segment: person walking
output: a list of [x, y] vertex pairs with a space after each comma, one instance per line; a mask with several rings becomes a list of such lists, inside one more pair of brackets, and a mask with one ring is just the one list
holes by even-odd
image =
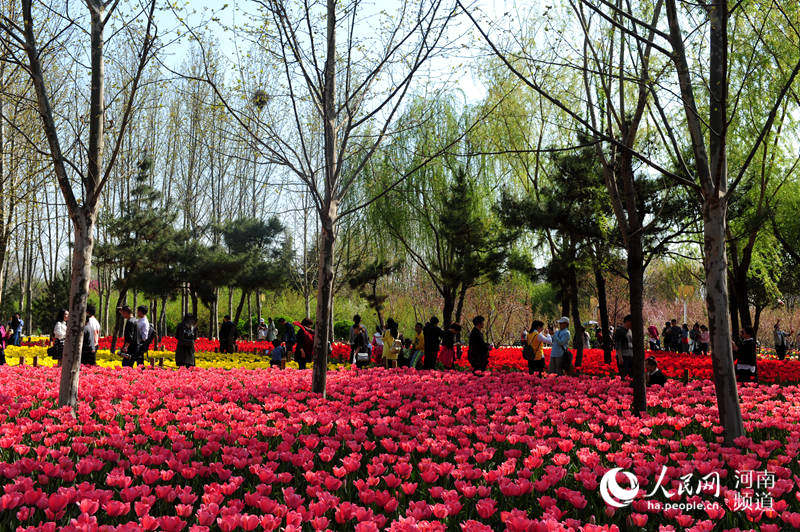
[[693, 326], [689, 333], [689, 351], [693, 354], [698, 355], [701, 353], [700, 344], [700, 338], [701, 334], [700, 325], [697, 321]]
[[313, 323], [310, 319], [306, 317], [301, 322], [296, 324], [298, 327], [297, 342], [295, 350], [295, 358], [298, 364], [298, 369], [306, 369], [307, 363], [312, 360], [314, 338]]
[[677, 324], [677, 320], [672, 318], [671, 323], [671, 335], [672, 351], [678, 353], [682, 352], [681, 349], [681, 342], [683, 334], [683, 330], [681, 326]]
[[89, 325], [93, 335], [93, 342], [96, 348], [99, 346], [99, 342], [101, 330], [101, 327], [99, 322], [95, 316], [96, 311], [94, 305], [90, 303], [86, 308], [87, 321]]
[[193, 367], [196, 365], [195, 358], [195, 342], [197, 338], [197, 331], [196, 327], [197, 319], [192, 313], [187, 313], [184, 317], [182, 322], [178, 326], [176, 330], [176, 336], [177, 344], [175, 354], [176, 367]]
[[671, 339], [672, 337], [672, 328], [671, 324], [668, 320], [662, 330], [662, 333], [663, 347], [665, 351], [670, 352], [674, 351]]
[[413, 342], [414, 353], [409, 364], [411, 368], [416, 368], [424, 352], [425, 344], [423, 326], [420, 322], [415, 323], [415, 336]]
[[24, 322], [21, 318], [19, 313], [14, 313], [9, 325], [9, 331], [7, 331], [11, 334], [10, 341], [11, 345], [17, 346], [21, 346], [21, 340]]
[[61, 366], [64, 346], [67, 332], [67, 321], [69, 318], [69, 313], [66, 309], [62, 309], [57, 313], [56, 322], [51, 337], [51, 343], [52, 351], [48, 349], [48, 354], [57, 361], [57, 366]]
[[219, 353], [234, 353], [235, 349], [235, 342], [237, 335], [235, 324], [231, 320], [230, 315], [225, 315], [219, 330]]
[[13, 330], [10, 326], [7, 331], [3, 324], [4, 319], [0, 319], [0, 365], [6, 365], [5, 351], [7, 338], [9, 340], [13, 338]]
[[140, 359], [140, 364], [144, 364], [144, 357], [148, 352], [154, 336], [151, 331], [151, 326], [147, 317], [148, 308], [143, 305], [137, 306], [137, 329], [138, 355]]
[[438, 325], [439, 321], [437, 317], [433, 315], [423, 329], [424, 341], [424, 350], [423, 369], [434, 369], [438, 358], [442, 334], [442, 330]]
[[120, 308], [120, 312], [123, 318], [123, 333], [122, 331], [123, 345], [119, 353], [123, 356], [122, 367], [133, 367], [136, 363], [143, 365], [143, 357], [139, 358], [137, 337], [138, 337], [137, 323], [133, 316], [132, 310], [127, 304]]
[[381, 338], [382, 350], [382, 354], [387, 368], [398, 366], [399, 355], [402, 349], [402, 344], [399, 337], [398, 324], [393, 318], [389, 318], [386, 323], [387, 327]]
[[550, 358], [549, 372], [558, 375], [571, 372], [571, 354], [568, 348], [571, 337], [569, 330], [569, 317], [563, 316], [557, 322], [559, 329], [555, 331], [552, 337], [552, 346]]
[[528, 333], [526, 343], [529, 348], [528, 369], [531, 376], [535, 373], [542, 374], [545, 368], [545, 364], [543, 352], [543, 348], [545, 344], [552, 345], [552, 336], [544, 331], [544, 322], [538, 320], [534, 320]]
[[274, 342], [277, 337], [277, 329], [274, 323], [273, 318], [269, 317], [267, 325], [267, 331], [266, 342]]
[[633, 354], [632, 335], [632, 315], [626, 315], [623, 319], [623, 325], [616, 329], [614, 337], [619, 374], [623, 377], [632, 377]]
[[649, 347], [651, 351], [656, 351], [660, 350], [660, 345], [658, 329], [654, 325], [650, 325], [648, 328], [649, 343]]
[[756, 354], [757, 348], [755, 338], [755, 333], [752, 327], [746, 326], [740, 332], [741, 341], [738, 345], [734, 344], [733, 347], [735, 352], [736, 364], [736, 377], [738, 382], [757, 382], [757, 358]]
[[453, 369], [456, 357], [456, 349], [457, 339], [461, 330], [461, 326], [456, 323], [451, 323], [442, 334], [442, 348], [439, 357], [439, 359], [445, 369]]
[[88, 308], [87, 310], [87, 316], [82, 335], [81, 364], [84, 365], [96, 365], [97, 342], [94, 328], [91, 322], [91, 317], [88, 313]]
[[708, 327], [705, 325], [700, 325], [700, 352], [704, 355], [708, 355], [709, 351], [710, 339], [710, 333]]
[[355, 355], [357, 347], [356, 346], [361, 343], [359, 338], [357, 340], [357, 335], [361, 334], [361, 316], [357, 314], [353, 316], [353, 324], [349, 330], [349, 343], [351, 350], [351, 358]]
[[792, 336], [793, 332], [787, 333], [780, 328], [780, 320], [777, 320], [773, 328], [774, 347], [776, 355], [779, 360], [784, 360], [788, 349], [788, 342], [787, 338]]
[[490, 345], [486, 342], [482, 331], [485, 324], [485, 318], [480, 315], [473, 318], [473, 328], [469, 335], [468, 354], [468, 360], [474, 372], [486, 370], [488, 366]]

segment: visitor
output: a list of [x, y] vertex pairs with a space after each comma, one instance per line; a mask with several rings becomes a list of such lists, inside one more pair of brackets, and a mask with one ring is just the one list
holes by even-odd
[[671, 322], [671, 329], [672, 351], [678, 353], [682, 352], [681, 349], [681, 345], [683, 333], [683, 330], [681, 326], [677, 324], [677, 320], [673, 319]]
[[81, 365], [96, 365], [96, 360], [97, 344], [95, 330], [91, 323], [91, 315], [88, 315], [88, 307], [87, 310], [87, 316], [82, 336], [81, 361]]
[[552, 336], [552, 346], [550, 358], [549, 372], [558, 375], [571, 372], [571, 354], [568, 349], [571, 336], [569, 330], [569, 317], [563, 316], [557, 321], [558, 329]]
[[587, 350], [591, 348], [590, 341], [590, 335], [588, 331], [589, 330], [584, 329], [583, 336], [583, 350]]
[[225, 315], [219, 331], [219, 352], [231, 354], [235, 352], [235, 343], [237, 335], [236, 326], [232, 321], [230, 315]]
[[662, 386], [666, 384], [666, 377], [658, 367], [657, 361], [655, 357], [651, 356], [645, 360], [646, 372], [646, 385], [649, 386], [657, 385]]
[[101, 328], [99, 321], [95, 318], [95, 305], [89, 303], [86, 308], [87, 319], [92, 331], [94, 338], [94, 345], [99, 347], [99, 343]]
[[5, 321], [3, 318], [0, 318], [0, 365], [6, 365], [6, 360], [5, 355], [6, 339], [11, 340], [13, 337], [13, 330], [10, 325], [7, 331], [3, 325]]
[[307, 363], [312, 360], [313, 352], [314, 336], [313, 323], [307, 316], [298, 325], [298, 331], [296, 340], [295, 359], [298, 364], [298, 369], [306, 369]]
[[672, 333], [672, 329], [671, 324], [668, 320], [666, 323], [665, 321], [665, 326], [662, 330], [663, 347], [665, 351], [669, 352], [673, 351], [673, 346], [671, 341]]
[[353, 355], [352, 362], [357, 368], [361, 369], [367, 367], [370, 361], [370, 358], [368, 350], [367, 333], [366, 328], [359, 323], [358, 328], [354, 331], [355, 333], [353, 337], [354, 344], [352, 344]]
[[353, 316], [353, 324], [349, 330], [349, 344], [351, 348], [351, 357], [355, 356], [356, 350], [357, 340], [356, 336], [361, 333], [361, 316], [357, 314]]
[[437, 317], [433, 315], [423, 329], [424, 341], [424, 352], [423, 369], [434, 369], [436, 365], [442, 334], [442, 330], [438, 325], [439, 321]]
[[269, 352], [270, 360], [270, 366], [273, 367], [277, 366], [283, 369], [285, 368], [286, 348], [278, 338], [273, 341], [273, 349]]
[[710, 342], [710, 333], [708, 327], [705, 325], [700, 325], [700, 347], [699, 351], [704, 355], [708, 355]]
[[197, 338], [197, 331], [196, 327], [197, 319], [192, 313], [187, 313], [184, 317], [182, 322], [178, 326], [176, 330], [176, 337], [177, 343], [175, 353], [175, 362], [177, 367], [193, 367], [196, 365], [195, 360], [195, 342]]
[[461, 330], [461, 326], [456, 323], [451, 323], [442, 334], [442, 348], [439, 356], [439, 360], [445, 369], [453, 369], [456, 358], [456, 350], [457, 340]]
[[51, 336], [51, 344], [52, 350], [48, 350], [48, 354], [57, 361], [57, 365], [61, 367], [64, 345], [67, 332], [67, 321], [69, 318], [69, 313], [67, 310], [63, 309], [58, 312], [52, 335]]
[[380, 337], [382, 353], [386, 368], [397, 367], [399, 363], [398, 361], [400, 354], [402, 344], [399, 338], [398, 325], [394, 319], [389, 318], [386, 324], [387, 328], [384, 334]]
[[413, 346], [414, 352], [409, 367], [416, 368], [419, 361], [422, 357], [424, 351], [425, 345], [423, 326], [419, 321], [415, 325], [415, 336], [413, 340]]
[[382, 330], [380, 325], [376, 325], [376, 329], [373, 335], [372, 340], [372, 351], [376, 357], [384, 357], [384, 344]]
[[688, 326], [685, 322], [680, 329], [680, 352], [684, 354], [689, 354], [689, 343], [690, 331]]
[[[386, 330], [384, 330], [381, 339], [383, 343], [384, 347], [383, 359], [386, 361], [390, 360], [393, 355], [394, 354], [390, 352], [395, 344], [395, 340], [399, 340], [398, 336], [397, 327], [398, 327], [397, 323], [393, 318], [389, 318], [386, 322]], [[400, 356], [399, 351], [397, 354], [398, 360]]]
[[531, 328], [527, 337], [527, 344], [530, 348], [530, 355], [528, 359], [528, 364], [529, 374], [537, 373], [541, 375], [545, 369], [543, 351], [544, 344], [552, 344], [552, 335], [544, 332], [544, 322], [535, 319], [532, 323]]
[[757, 348], [755, 338], [755, 333], [752, 327], [746, 326], [740, 332], [740, 344], [733, 344], [733, 348], [735, 352], [736, 364], [736, 377], [738, 382], [757, 382], [757, 365], [756, 354]]
[[649, 345], [649, 349], [652, 351], [660, 351], [660, 343], [658, 330], [656, 326], [651, 325], [648, 327]]
[[485, 318], [480, 315], [473, 318], [473, 328], [469, 335], [468, 354], [468, 360], [474, 372], [486, 370], [488, 366], [490, 345], [486, 342], [482, 331], [485, 324]]
[[619, 373], [621, 377], [632, 377], [633, 358], [632, 315], [626, 315], [623, 319], [623, 325], [617, 328], [614, 338], [618, 367]]
[[137, 350], [138, 346], [137, 335], [138, 337], [137, 323], [135, 318], [133, 318], [133, 311], [128, 305], [124, 305], [120, 310], [123, 320], [123, 330], [122, 335], [123, 341], [123, 345], [120, 351], [123, 358], [122, 363], [122, 367], [133, 367], [136, 363], [143, 365], [143, 357], [140, 358]]
[[144, 356], [149, 350], [151, 340], [150, 325], [149, 321], [146, 315], [148, 310], [147, 306], [141, 305], [137, 307], [137, 333], [138, 331], [137, 342], [139, 343], [138, 354], [142, 364], [144, 360]]
[[287, 357], [292, 352], [297, 340], [294, 328], [294, 326], [283, 318], [279, 318], [277, 323], [278, 335], [278, 339], [285, 345]]
[[773, 328], [774, 347], [776, 355], [779, 360], [784, 360], [787, 352], [788, 346], [787, 337], [791, 338], [793, 331], [787, 333], [780, 328], [780, 320], [777, 320]]
[[525, 328], [524, 327], [521, 333], [521, 344], [519, 344], [524, 346], [527, 342], [528, 332], [529, 331]]
[[259, 318], [259, 323], [256, 332], [257, 340], [261, 342], [266, 341], [268, 329], [265, 321], [263, 318]]
[[274, 323], [273, 318], [268, 318], [267, 331], [266, 342], [274, 342], [277, 337], [277, 329]]
[[700, 324], [696, 321], [689, 334], [689, 351], [693, 354], [698, 355], [701, 353], [700, 344], [700, 337], [701, 335]]
[[410, 367], [413, 358], [414, 352], [412, 340], [410, 338], [406, 338], [402, 340], [402, 350], [400, 356], [399, 365], [405, 367]]
[[21, 344], [22, 333], [24, 325], [24, 322], [21, 318], [19, 313], [14, 313], [14, 314], [10, 323], [10, 327], [11, 339], [11, 345], [20, 346]]

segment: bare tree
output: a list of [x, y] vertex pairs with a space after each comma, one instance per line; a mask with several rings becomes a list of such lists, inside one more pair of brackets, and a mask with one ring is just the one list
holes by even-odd
[[[118, 6], [118, 1], [87, 0], [90, 67], [88, 123], [89, 127], [87, 142], [77, 151], [79, 160], [70, 159], [62, 146], [62, 136], [51, 99], [52, 87], [48, 85], [45, 68], [41, 60], [41, 40], [48, 29], [43, 22], [44, 14], [33, 11], [32, 0], [22, 0], [22, 27], [16, 20], [3, 15], [0, 27], [10, 38], [14, 46], [9, 52], [15, 62], [26, 70], [31, 79], [57, 182], [67, 206], [74, 233], [70, 295], [70, 314], [63, 356], [63, 363], [59, 393], [59, 406], [69, 405], [74, 408], [77, 403], [83, 328], [90, 281], [94, 232], [100, 195], [108, 180], [118, 154], [121, 142], [134, 111], [135, 99], [141, 75], [153, 53], [155, 40], [154, 12], [156, 4], [155, 0], [146, 3], [131, 20], [122, 23], [133, 35], [133, 24], [140, 16], [145, 18], [145, 24], [141, 31], [141, 45], [139, 49], [139, 62], [129, 81], [129, 89], [109, 156], [105, 158], [106, 124], [105, 71], [104, 64], [105, 28]], [[51, 46], [58, 38], [61, 31], [67, 31], [80, 26], [81, 20], [71, 16], [68, 10], [58, 19], [66, 26], [57, 30], [43, 46]], [[61, 11], [59, 6], [46, 6], [45, 10]], [[74, 187], [76, 180], [79, 186], [77, 192]]]

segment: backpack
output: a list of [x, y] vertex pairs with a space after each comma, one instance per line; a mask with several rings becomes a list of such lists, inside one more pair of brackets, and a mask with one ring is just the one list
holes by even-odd
[[152, 344], [156, 337], [156, 331], [153, 325], [149, 323], [149, 327], [147, 337], [143, 345], [146, 351], [148, 349], [151, 344]]

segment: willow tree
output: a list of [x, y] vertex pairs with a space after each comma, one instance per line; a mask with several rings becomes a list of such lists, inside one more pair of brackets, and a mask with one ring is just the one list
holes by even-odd
[[[120, 5], [118, 1], [86, 0], [86, 13], [78, 15], [58, 3], [34, 9], [32, 0], [21, 0], [21, 18], [11, 18], [4, 13], [0, 23], [0, 28], [8, 37], [8, 57], [24, 69], [30, 78], [56, 181], [66, 204], [73, 229], [68, 330], [64, 348], [58, 405], [75, 407], [77, 403], [83, 328], [90, 281], [95, 229], [100, 196], [109, 178], [133, 113], [141, 76], [154, 52], [155, 36], [154, 14], [156, 2], [152, 0], [126, 17], [120, 17], [120, 27], [114, 28], [117, 35], [131, 39], [139, 35], [138, 62], [134, 71], [129, 73], [125, 95], [115, 131], [106, 131], [105, 58], [105, 30]], [[88, 132], [77, 124], [69, 124], [64, 117], [80, 115], [72, 110], [54, 108], [53, 92], [58, 88], [50, 84], [49, 69], [59, 65], [43, 63], [43, 51], [61, 45], [67, 47], [67, 40], [88, 36], [88, 84], [83, 88], [84, 78], [76, 76], [74, 90], [78, 93], [87, 93], [88, 107], [85, 111]], [[112, 137], [110, 153], [106, 156], [105, 141]], [[67, 70], [73, 69], [76, 65], [69, 64]]]

